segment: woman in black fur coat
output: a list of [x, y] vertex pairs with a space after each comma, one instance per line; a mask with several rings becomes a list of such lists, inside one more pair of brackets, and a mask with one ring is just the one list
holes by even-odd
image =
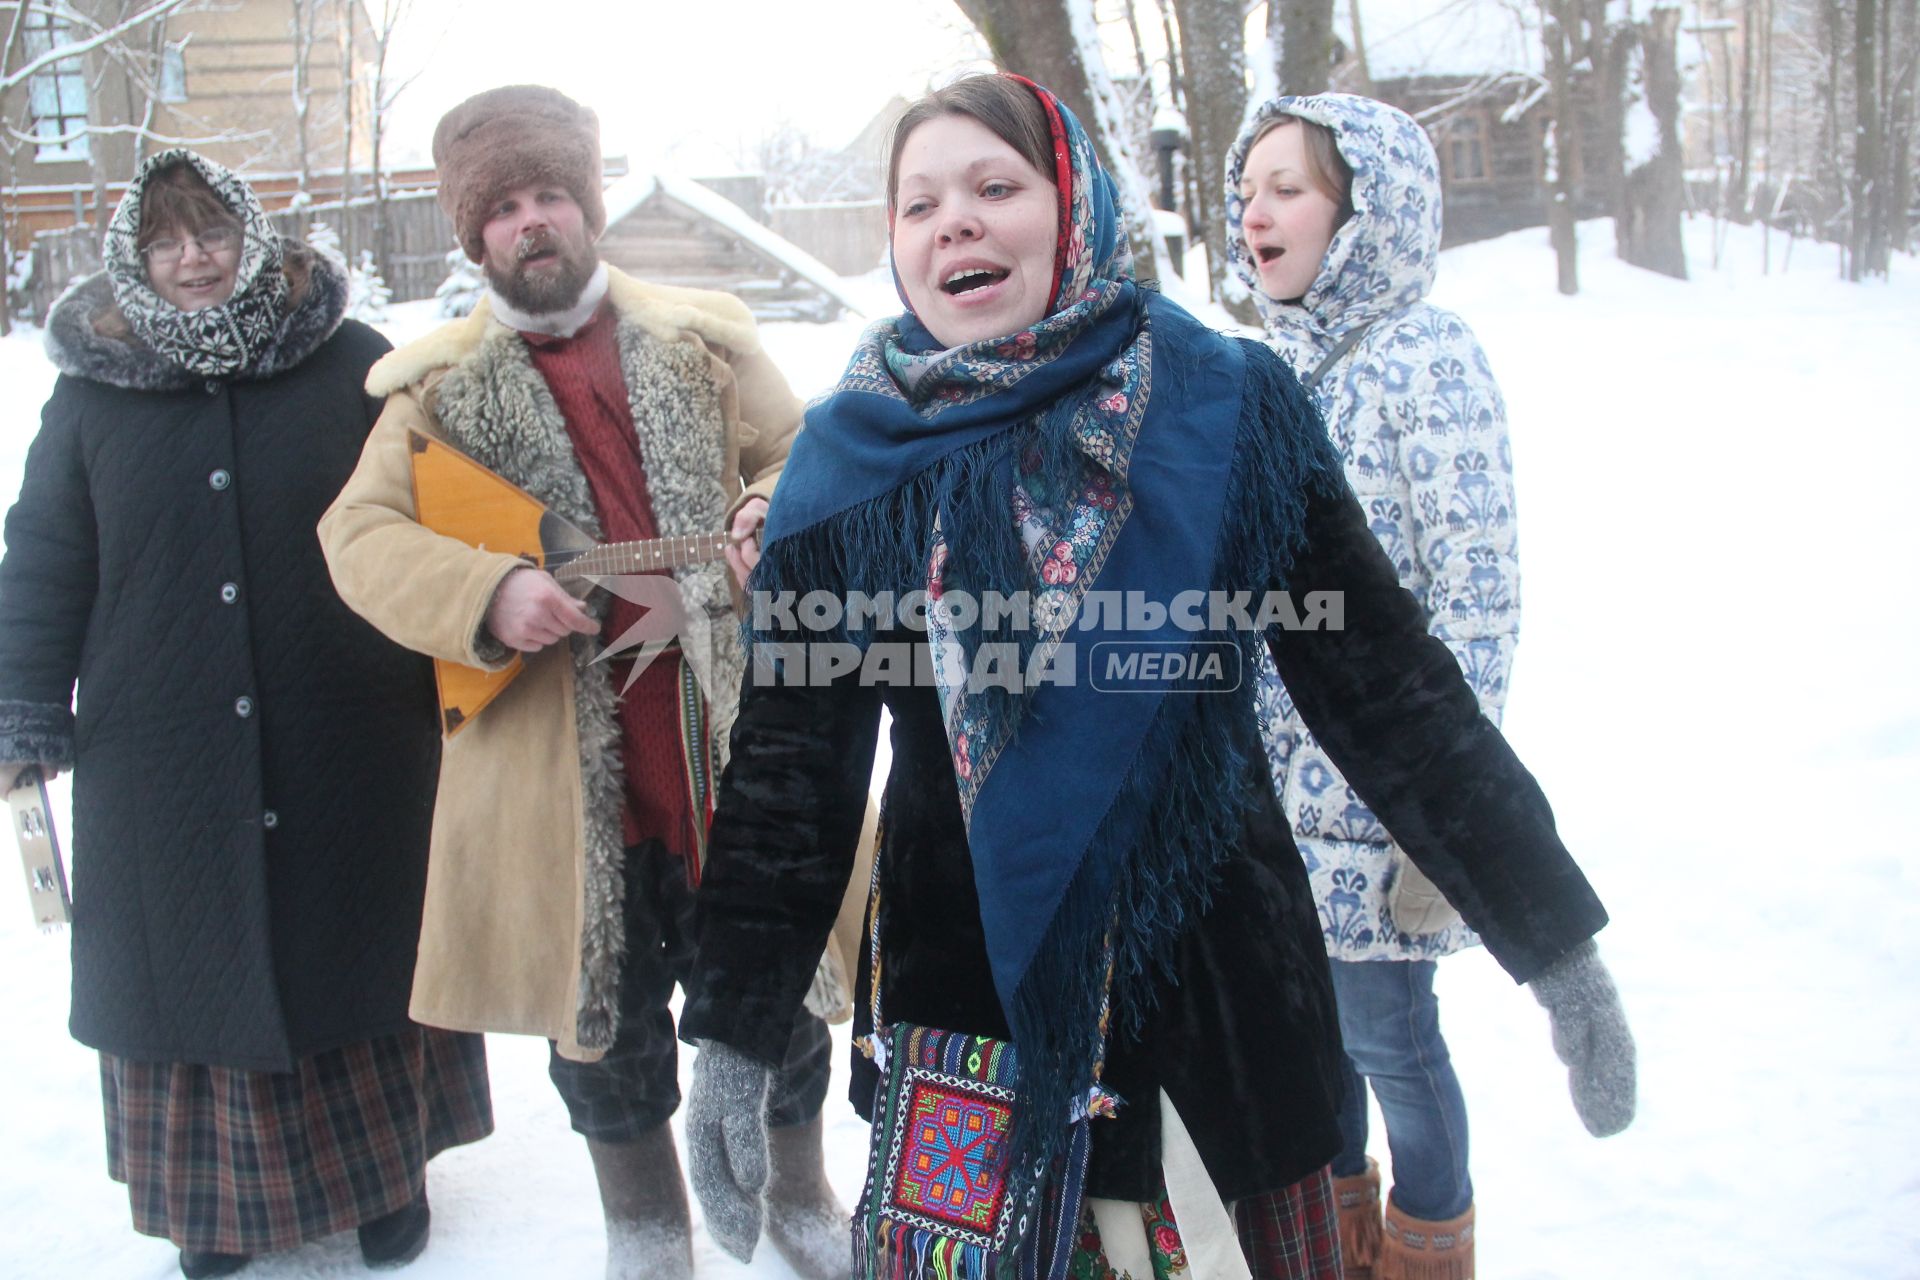
[[347, 280], [336, 263], [278, 235], [241, 179], [190, 151], [167, 151], [143, 164], [108, 229], [105, 272], [75, 284], [50, 313], [46, 347], [62, 371], [31, 449], [0, 562], [0, 762], [8, 783], [26, 766], [74, 771], [73, 1035], [100, 1052], [110, 1174], [128, 1185], [135, 1230], [173, 1240], [186, 1276], [226, 1275], [259, 1254], [353, 1227], [369, 1262], [402, 1262], [427, 1243], [424, 1163], [439, 1150], [489, 1133], [491, 1114], [481, 1037], [420, 1028], [407, 1017], [438, 749], [430, 667], [377, 634], [334, 595], [314, 532], [318, 518], [351, 471], [379, 406], [361, 387], [387, 342], [345, 315]]
[[[1116, 196], [1083, 131], [1053, 95], [1015, 76], [963, 79], [912, 106], [897, 126], [889, 175], [893, 266], [908, 313], [870, 328], [839, 386], [811, 407], [773, 502], [755, 578], [755, 655], [712, 828], [697, 966], [680, 1032], [703, 1043], [686, 1116], [690, 1157], [711, 1235], [746, 1254], [758, 1232], [766, 1083], [847, 879], [883, 706], [893, 718], [868, 980], [871, 1061], [855, 1059], [854, 1098], [880, 1141], [854, 1236], [856, 1276], [1035, 1274], [1163, 1274], [1198, 1256], [1211, 1274], [1338, 1278], [1327, 1163], [1338, 1148], [1339, 1041], [1319, 924], [1303, 864], [1269, 786], [1246, 678], [1260, 646], [1268, 648], [1305, 718], [1352, 783], [1513, 976], [1546, 1003], [1583, 1119], [1598, 1133], [1624, 1128], [1633, 1109], [1632, 1041], [1591, 940], [1607, 915], [1557, 835], [1545, 797], [1491, 724], [1373, 537], [1318, 418], [1288, 370], [1260, 343], [1222, 337], [1132, 278]], [[1083, 1168], [1088, 1219], [1050, 1222]], [[981, 1178], [989, 1149], [1010, 1160], [1007, 1183]]]

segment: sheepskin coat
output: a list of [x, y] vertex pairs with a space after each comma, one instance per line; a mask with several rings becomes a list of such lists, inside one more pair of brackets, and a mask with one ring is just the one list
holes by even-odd
[[355, 465], [380, 405], [362, 390], [367, 371], [389, 345], [368, 327], [343, 319], [347, 286], [339, 268], [291, 243], [285, 245], [290, 304], [277, 334], [240, 378], [208, 381], [162, 359], [132, 335], [104, 275], [77, 283], [49, 315], [47, 350], [61, 371], [30, 452], [0, 567], [0, 761], [44, 761], [73, 768], [72, 1032], [81, 1042], [120, 1057], [282, 1072], [312, 1053], [406, 1030], [438, 748], [430, 666], [359, 619], [334, 593], [312, 527]]
[[[603, 637], [579, 637], [525, 657], [524, 671], [483, 713], [445, 742], [433, 826], [431, 862], [411, 1011], [421, 1023], [458, 1030], [513, 1032], [546, 1036], [569, 1058], [592, 1061], [613, 1043], [623, 953], [621, 791], [615, 693], [606, 663], [594, 664]], [[411, 650], [493, 670], [511, 657], [483, 628], [500, 580], [523, 562], [438, 535], [414, 522], [409, 432], [441, 438], [518, 485], [580, 530], [599, 537], [599, 519], [558, 408], [519, 334], [500, 322], [485, 301], [472, 313], [389, 355], [368, 378], [371, 393], [390, 397], [356, 470], [320, 525], [321, 542], [342, 598], [383, 632]], [[661, 537], [717, 531], [747, 496], [771, 494], [802, 408], [762, 349], [748, 309], [730, 295], [647, 284], [608, 269], [621, 361], [654, 515]], [[741, 673], [731, 576], [723, 563], [675, 571], [688, 606], [706, 611], [719, 642], [710, 669], [699, 671], [717, 735], [730, 726]], [[692, 756], [705, 759], [713, 744], [689, 744]]]

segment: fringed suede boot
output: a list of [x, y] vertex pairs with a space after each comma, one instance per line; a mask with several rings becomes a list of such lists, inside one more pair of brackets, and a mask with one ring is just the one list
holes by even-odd
[[1375, 1274], [1376, 1280], [1474, 1280], [1474, 1208], [1470, 1205], [1460, 1216], [1444, 1221], [1429, 1221], [1410, 1217], [1389, 1202], [1385, 1209], [1381, 1249]]
[[840, 1204], [828, 1182], [824, 1167], [822, 1118], [818, 1116], [795, 1126], [772, 1127], [768, 1130], [770, 1167], [766, 1201], [766, 1234], [782, 1258], [804, 1280], [849, 1280], [852, 1258], [849, 1211]]
[[690, 1280], [693, 1275], [690, 1213], [678, 1157], [669, 1127], [663, 1123], [631, 1143], [613, 1143], [587, 1140], [602, 1200], [607, 1232], [607, 1280]]
[[1334, 1178], [1333, 1185], [1337, 1214], [1337, 1227], [1341, 1251], [1343, 1280], [1376, 1280], [1376, 1265], [1379, 1257], [1382, 1235], [1381, 1178], [1377, 1162], [1368, 1156], [1365, 1170], [1362, 1174]]

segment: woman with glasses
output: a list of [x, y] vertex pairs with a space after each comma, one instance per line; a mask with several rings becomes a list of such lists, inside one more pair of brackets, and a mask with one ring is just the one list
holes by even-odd
[[135, 1230], [173, 1241], [185, 1276], [228, 1275], [259, 1255], [353, 1227], [369, 1264], [399, 1265], [426, 1246], [425, 1162], [438, 1151], [488, 1134], [492, 1119], [481, 1037], [420, 1028], [407, 1018], [438, 751], [432, 680], [426, 661], [389, 643], [336, 598], [313, 529], [352, 469], [380, 405], [361, 390], [366, 372], [389, 344], [345, 315], [347, 282], [340, 266], [274, 231], [251, 190], [225, 168], [177, 149], [143, 163], [107, 230], [105, 271], [77, 283], [50, 312], [46, 347], [61, 372], [29, 454], [0, 565], [0, 762], [0, 777], [73, 768], [73, 1036], [99, 1051], [110, 1175], [128, 1185]]

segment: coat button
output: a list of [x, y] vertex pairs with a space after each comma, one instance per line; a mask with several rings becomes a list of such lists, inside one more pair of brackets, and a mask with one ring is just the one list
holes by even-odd
[[263, 827], [268, 830], [276, 829], [279, 824], [279, 818], [276, 811], [271, 810], [267, 810], [263, 813], [262, 820]]
[[216, 469], [208, 475], [208, 482], [211, 488], [217, 491], [225, 490], [231, 485], [232, 477], [226, 469]]
[[236, 584], [229, 582], [222, 585], [220, 589], [220, 597], [223, 602], [229, 604], [235, 603], [239, 596], [239, 590]]
[[235, 700], [234, 706], [235, 714], [242, 718], [250, 717], [254, 709], [254, 702], [250, 697], [242, 696]]
[[222, 384], [214, 380], [206, 380], [203, 385], [205, 392], [211, 395], [220, 393], [222, 389]]

